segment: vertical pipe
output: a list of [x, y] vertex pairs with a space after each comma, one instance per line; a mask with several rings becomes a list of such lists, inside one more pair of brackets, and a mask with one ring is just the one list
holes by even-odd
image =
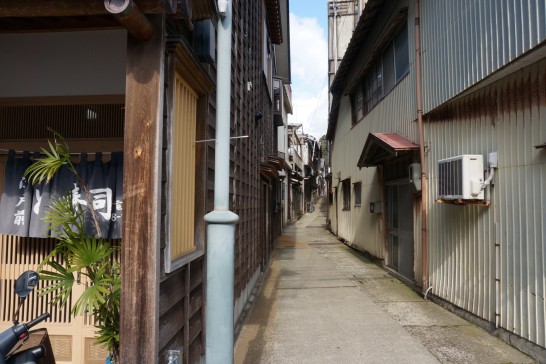
[[337, 72], [338, 54], [337, 28], [337, 7], [336, 0], [334, 0], [333, 3], [333, 38], [332, 42], [333, 42], [334, 63], [334, 76]]
[[205, 220], [207, 224], [207, 248], [206, 261], [207, 265], [206, 284], [206, 346], [205, 350], [206, 362], [210, 364], [233, 364], [234, 334], [234, 241], [235, 224], [238, 220], [238, 216], [229, 210], [230, 133], [231, 72], [232, 0], [228, 0], [225, 15], [220, 18], [217, 29], [217, 47], [216, 122], [214, 200], [214, 211], [206, 215]]
[[495, 302], [495, 327], [498, 328], [500, 324], [500, 304], [501, 296], [500, 291], [501, 293], [500, 286], [500, 245], [497, 241], [495, 244]]
[[215, 177], [214, 186], [215, 190], [214, 199], [214, 204], [215, 210], [229, 210], [229, 179], [230, 157], [230, 116], [231, 94], [231, 44], [232, 22], [232, 0], [228, 0], [225, 16], [220, 19], [217, 29], [217, 53], [218, 59], [217, 63], [216, 102], [216, 119], [215, 162]]
[[356, 28], [356, 24], [362, 13], [362, 0], [357, 0], [358, 12], [357, 17], [357, 21], [355, 22], [355, 26]]
[[427, 178], [426, 159], [424, 148], [424, 133], [422, 113], [422, 85], [421, 64], [420, 19], [419, 0], [415, 0], [415, 48], [416, 88], [417, 107], [419, 138], [419, 144], [421, 168], [421, 223], [421, 231], [422, 277], [422, 292], [425, 293], [428, 287], [428, 262], [427, 239]]

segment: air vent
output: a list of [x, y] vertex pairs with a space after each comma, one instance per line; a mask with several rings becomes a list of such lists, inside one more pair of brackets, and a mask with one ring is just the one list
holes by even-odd
[[445, 159], [438, 161], [438, 194], [440, 199], [451, 200], [455, 200], [459, 199], [466, 200], [484, 200], [484, 190], [481, 188], [484, 181], [483, 155], [471, 155], [467, 154]]

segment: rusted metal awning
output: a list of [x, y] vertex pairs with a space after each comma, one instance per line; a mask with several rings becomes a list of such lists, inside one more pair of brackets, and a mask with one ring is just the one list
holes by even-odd
[[396, 133], [370, 133], [367, 139], [357, 165], [360, 168], [365, 167], [376, 166], [399, 156], [419, 149], [419, 145], [415, 144]]

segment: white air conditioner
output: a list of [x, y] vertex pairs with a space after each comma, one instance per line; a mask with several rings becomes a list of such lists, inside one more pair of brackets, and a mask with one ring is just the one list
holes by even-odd
[[483, 184], [484, 180], [484, 167], [482, 155], [472, 155], [467, 154], [445, 159], [438, 161], [438, 194], [440, 199], [451, 200], [455, 200], [459, 199], [466, 200], [484, 200], [484, 194]]

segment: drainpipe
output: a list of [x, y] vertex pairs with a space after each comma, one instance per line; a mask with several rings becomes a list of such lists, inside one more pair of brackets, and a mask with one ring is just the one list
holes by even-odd
[[420, 158], [421, 168], [421, 230], [422, 276], [422, 293], [427, 292], [428, 286], [428, 263], [427, 240], [427, 177], [426, 160], [424, 146], [424, 133], [422, 113], [422, 86], [421, 63], [420, 24], [419, 0], [415, 0], [415, 46], [416, 52], [415, 56], [416, 78], [416, 86], [417, 108], [418, 119], [419, 141]]
[[337, 7], [336, 0], [334, 0], [332, 8], [333, 8], [333, 43], [334, 63], [334, 76], [337, 72], [338, 56], [338, 51], [337, 30]]
[[214, 210], [204, 217], [207, 223], [206, 282], [206, 346], [205, 351], [207, 364], [232, 364], [234, 359], [234, 253], [235, 225], [239, 218], [229, 208], [230, 132], [231, 71], [232, 0], [228, 0], [222, 7], [222, 15], [219, 20], [217, 30], [216, 134], [215, 147]]
[[[501, 301], [500, 272], [500, 245], [495, 238], [495, 327], [499, 329], [500, 321], [500, 305]], [[495, 228], [496, 226], [495, 232], [497, 229], [497, 225], [495, 221]], [[496, 233], [496, 238], [498, 235]]]

